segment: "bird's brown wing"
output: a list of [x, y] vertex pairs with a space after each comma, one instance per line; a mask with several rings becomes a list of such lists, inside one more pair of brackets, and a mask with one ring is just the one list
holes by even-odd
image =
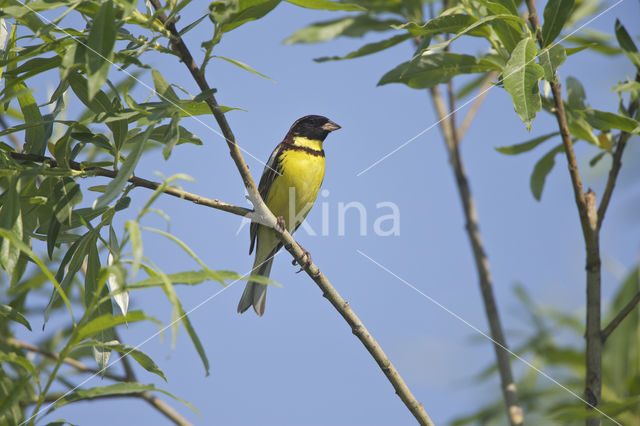
[[[266, 202], [269, 191], [276, 177], [282, 173], [280, 159], [281, 154], [284, 148], [282, 142], [273, 151], [265, 167], [258, 186], [258, 190], [263, 200]], [[253, 221], [250, 226], [250, 241], [251, 241], [249, 253], [251, 255], [256, 243], [259, 224]]]

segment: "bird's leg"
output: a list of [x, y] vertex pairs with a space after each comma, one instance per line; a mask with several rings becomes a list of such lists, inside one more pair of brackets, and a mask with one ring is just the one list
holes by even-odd
[[285, 220], [282, 216], [278, 216], [276, 219], [276, 230], [282, 233], [286, 230], [286, 225]]
[[[303, 259], [304, 259], [302, 264], [300, 264], [300, 269], [295, 273], [299, 273], [301, 272], [311, 264], [312, 264], [312, 259], [310, 253], [303, 247], [298, 243], [297, 243], [299, 247], [303, 252]], [[296, 265], [297, 263], [296, 259], [292, 260], [292, 265]]]

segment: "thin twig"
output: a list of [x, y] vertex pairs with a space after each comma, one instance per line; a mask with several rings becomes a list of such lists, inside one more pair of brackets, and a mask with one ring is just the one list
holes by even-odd
[[609, 336], [615, 329], [633, 310], [637, 306], [640, 301], [640, 290], [634, 296], [621, 310], [602, 331], [602, 339], [604, 343]]
[[[595, 193], [590, 190], [584, 193], [565, 113], [560, 83], [555, 81], [549, 81], [554, 100], [554, 112], [559, 126], [578, 213], [585, 243], [587, 276], [586, 283], [587, 302], [586, 317], [586, 363], [585, 396], [589, 409], [598, 407], [601, 401], [602, 383], [602, 349], [601, 326], [601, 260], [599, 250], [599, 221]], [[544, 42], [534, 0], [526, 0], [531, 25], [539, 44], [540, 48], [544, 48]], [[586, 419], [587, 426], [595, 426], [600, 425], [600, 419], [596, 417]]]
[[[360, 320], [351, 309], [348, 303], [344, 301], [329, 281], [320, 271], [316, 265], [308, 261], [308, 255], [286, 230], [278, 235], [285, 248], [300, 265], [305, 265], [304, 270], [320, 288], [325, 296], [347, 322], [353, 331], [376, 361], [395, 389], [398, 395], [420, 424], [425, 425], [433, 424], [423, 407], [415, 398], [406, 384], [375, 339], [371, 335]], [[262, 218], [262, 222], [274, 228], [277, 222], [275, 217], [262, 200], [253, 179], [238, 147], [234, 136], [224, 115], [220, 110], [213, 95], [209, 95], [205, 100], [209, 106], [226, 140], [231, 155], [241, 176], [257, 215]], [[172, 21], [168, 21], [159, 0], [149, 0], [157, 12], [158, 18], [172, 34], [171, 47], [179, 56], [202, 91], [208, 91], [210, 87], [196, 63]]]
[[484, 101], [489, 91], [487, 90], [491, 84], [492, 81], [497, 77], [498, 73], [494, 71], [489, 73], [483, 83], [479, 90], [479, 95], [475, 99], [463, 120], [462, 124], [458, 130], [458, 136], [460, 141], [462, 140], [467, 131], [480, 108]]
[[[173, 408], [149, 392], [134, 392], [130, 394], [122, 395], [105, 395], [88, 398], [83, 398], [83, 400], [102, 399], [116, 397], [137, 397], [143, 399], [176, 424], [182, 426], [189, 426], [192, 424], [183, 417]], [[118, 376], [102, 370], [96, 370], [77, 360], [67, 357], [62, 362], [73, 367], [77, 370], [83, 372], [102, 376], [118, 382], [130, 382], [135, 381], [128, 377]], [[38, 353], [48, 358], [55, 360], [59, 360], [59, 356], [56, 352], [51, 352], [27, 342], [21, 341], [12, 337], [8, 337], [7, 343], [12, 346], [30, 351], [31, 352]], [[43, 400], [46, 401], [50, 400], [54, 402], [59, 400], [63, 396], [57, 395], [50, 395]], [[128, 362], [127, 358], [123, 357], [123, 362]]]
[[[618, 175], [622, 165], [622, 155], [628, 140], [632, 134], [625, 132], [621, 132], [619, 136], [615, 151], [613, 155], [613, 159], [608, 178], [598, 210], [598, 220], [597, 227], [599, 232], [600, 229], [613, 192]], [[638, 102], [635, 98], [630, 104], [627, 111], [629, 117], [633, 118], [638, 109]], [[640, 70], [636, 75], [636, 82], [640, 82]]]
[[453, 170], [466, 221], [466, 230], [472, 250], [478, 275], [480, 288], [496, 356], [498, 368], [501, 380], [501, 388], [507, 409], [507, 413], [510, 424], [515, 425], [523, 425], [523, 413], [518, 401], [517, 391], [511, 367], [509, 355], [506, 350], [507, 346], [495, 298], [488, 260], [484, 248], [479, 228], [477, 211], [459, 149], [460, 142], [459, 135], [452, 121], [446, 118], [448, 113], [452, 117], [451, 111], [455, 111], [455, 107], [452, 87], [450, 83], [448, 90], [450, 103], [448, 112], [445, 102], [437, 86], [431, 89], [431, 95], [449, 155], [449, 159]]

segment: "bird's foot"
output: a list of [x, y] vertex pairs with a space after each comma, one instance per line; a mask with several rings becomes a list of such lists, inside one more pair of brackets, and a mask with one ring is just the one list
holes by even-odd
[[285, 220], [282, 216], [278, 216], [276, 219], [276, 230], [282, 233], [286, 230], [286, 224]]
[[[298, 244], [303, 253], [302, 259], [303, 259], [302, 263], [300, 263], [300, 269], [295, 273], [300, 273], [310, 265], [312, 264], [312, 259], [310, 254], [305, 248]], [[295, 259], [292, 261], [292, 265], [296, 265], [298, 263]]]

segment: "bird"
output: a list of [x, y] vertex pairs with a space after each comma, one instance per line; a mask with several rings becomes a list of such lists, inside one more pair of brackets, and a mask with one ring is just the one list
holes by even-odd
[[[342, 127], [325, 117], [318, 115], [307, 115], [295, 121], [280, 144], [273, 151], [265, 167], [258, 186], [258, 190], [266, 205], [278, 219], [278, 225], [292, 234], [299, 227], [314, 204], [324, 178], [325, 158], [323, 143], [328, 134]], [[250, 255], [255, 247], [255, 259], [251, 274], [269, 278], [274, 256], [282, 246], [274, 229], [252, 221], [250, 228]], [[267, 285], [252, 281], [248, 281], [237, 308], [239, 313], [243, 313], [252, 306], [258, 316], [262, 316], [265, 310]], [[305, 249], [306, 259], [310, 263], [310, 256]]]

